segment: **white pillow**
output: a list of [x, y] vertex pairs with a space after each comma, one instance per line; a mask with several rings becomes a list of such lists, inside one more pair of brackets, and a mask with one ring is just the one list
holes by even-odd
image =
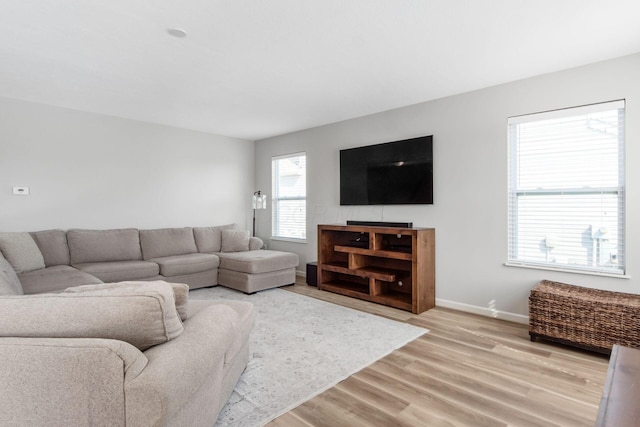
[[0, 233], [0, 249], [6, 259], [13, 267], [16, 273], [21, 273], [45, 268], [45, 264], [43, 256], [35, 241], [29, 233], [11, 232]]
[[106, 294], [99, 290], [92, 292], [66, 293], [0, 297], [0, 337], [83, 338], [101, 338], [125, 341], [143, 351], [155, 345], [163, 343], [175, 338], [183, 332], [184, 328], [176, 310], [172, 288], [166, 283], [149, 283], [131, 287], [124, 287], [117, 292]]
[[231, 252], [248, 251], [249, 249], [250, 236], [248, 231], [242, 230], [222, 230], [221, 252]]

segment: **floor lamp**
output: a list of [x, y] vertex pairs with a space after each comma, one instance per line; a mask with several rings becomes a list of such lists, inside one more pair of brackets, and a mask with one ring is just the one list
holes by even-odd
[[253, 192], [253, 199], [252, 203], [253, 209], [253, 235], [255, 238], [256, 220], [256, 210], [267, 209], [267, 198], [265, 194], [260, 190]]

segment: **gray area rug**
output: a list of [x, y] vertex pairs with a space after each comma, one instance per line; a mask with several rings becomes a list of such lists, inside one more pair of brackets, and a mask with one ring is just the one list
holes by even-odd
[[249, 301], [255, 305], [256, 323], [251, 335], [251, 358], [229, 401], [220, 414], [216, 426], [261, 426], [325, 390], [428, 331], [424, 329], [279, 289], [268, 290], [249, 295], [219, 286], [213, 288], [199, 289], [190, 292], [190, 299], [228, 299]]

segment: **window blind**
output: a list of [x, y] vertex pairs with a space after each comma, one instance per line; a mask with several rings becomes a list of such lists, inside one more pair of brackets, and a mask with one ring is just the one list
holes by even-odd
[[605, 103], [509, 118], [508, 122], [509, 156], [509, 185], [508, 264], [606, 274], [625, 274], [625, 236], [624, 125], [625, 109], [624, 100]]
[[272, 238], [276, 238], [300, 240], [306, 240], [306, 152], [272, 158], [272, 192], [273, 196], [272, 207]]

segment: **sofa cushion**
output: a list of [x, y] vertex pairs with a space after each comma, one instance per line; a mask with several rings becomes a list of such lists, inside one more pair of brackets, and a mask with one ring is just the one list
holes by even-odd
[[193, 230], [190, 226], [183, 228], [170, 228], [151, 230], [140, 230], [140, 239], [142, 248], [143, 256], [145, 260], [164, 257], [194, 253], [198, 252], [193, 234]]
[[169, 283], [172, 287], [174, 294], [176, 309], [182, 321], [185, 321], [188, 317], [189, 288], [189, 285], [181, 283]]
[[44, 268], [45, 264], [42, 254], [36, 243], [29, 233], [13, 232], [0, 233], [0, 250], [6, 259], [12, 266], [16, 273], [26, 272]]
[[298, 255], [293, 253], [269, 250], [255, 250], [257, 251], [235, 252], [231, 253], [225, 252], [217, 254], [220, 258], [220, 268], [244, 273], [253, 274], [269, 272], [281, 270], [289, 268], [294, 268], [298, 266]]
[[104, 338], [125, 341], [143, 351], [153, 346], [170, 340], [180, 335], [184, 328], [176, 310], [172, 287], [164, 282], [150, 282], [133, 288], [124, 287], [116, 294], [105, 295], [98, 292], [66, 293], [0, 297], [0, 336], [13, 337], [25, 337], [94, 338]]
[[126, 280], [133, 280], [155, 278], [159, 273], [159, 267], [156, 263], [145, 261], [115, 261], [111, 262], [98, 262], [74, 264], [75, 268], [92, 275], [104, 282], [116, 282]]
[[15, 271], [8, 261], [0, 254], [0, 295], [22, 295], [24, 292], [21, 284], [19, 280]]
[[44, 231], [34, 232], [30, 233], [42, 253], [46, 267], [49, 267], [59, 265], [70, 265], [70, 257], [66, 234], [64, 230], [46, 230]]
[[221, 234], [221, 252], [231, 252], [248, 251], [249, 249], [250, 236], [248, 231], [244, 230], [223, 230]]
[[[133, 291], [140, 285], [146, 285], [153, 282], [135, 281], [123, 281], [125, 282], [111, 283], [107, 283], [95, 285], [88, 285], [72, 287], [65, 290], [64, 293], [83, 293], [90, 292], [96, 295], [111, 295], [120, 293], [125, 287]], [[173, 291], [176, 309], [182, 321], [187, 319], [188, 314], [187, 309], [189, 293], [189, 286], [185, 284], [175, 283], [168, 283], [171, 287]], [[163, 281], [158, 281], [156, 282], [167, 283]]]
[[69, 287], [90, 284], [98, 284], [103, 282], [94, 276], [79, 270], [70, 266], [53, 266], [44, 269], [23, 273], [18, 276], [25, 294], [34, 294], [46, 292], [54, 292], [63, 290]]
[[251, 236], [253, 237], [250, 237], [249, 246], [249, 250], [257, 250], [261, 249], [264, 245], [264, 242], [260, 238]]
[[194, 235], [198, 250], [198, 252], [207, 253], [219, 252], [221, 249], [221, 234], [223, 230], [235, 230], [240, 227], [235, 223], [233, 224], [228, 224], [219, 226], [207, 227], [196, 227], [193, 229]]
[[139, 233], [137, 229], [88, 230], [83, 230], [76, 229], [67, 231], [67, 237], [70, 253], [70, 260], [71, 264], [76, 264], [96, 262], [142, 260], [142, 255], [140, 244]]
[[157, 263], [160, 267], [160, 274], [166, 277], [202, 272], [209, 270], [216, 269], [219, 264], [219, 259], [215, 254], [193, 253], [192, 254], [173, 256], [168, 257], [156, 258], [148, 260]]

